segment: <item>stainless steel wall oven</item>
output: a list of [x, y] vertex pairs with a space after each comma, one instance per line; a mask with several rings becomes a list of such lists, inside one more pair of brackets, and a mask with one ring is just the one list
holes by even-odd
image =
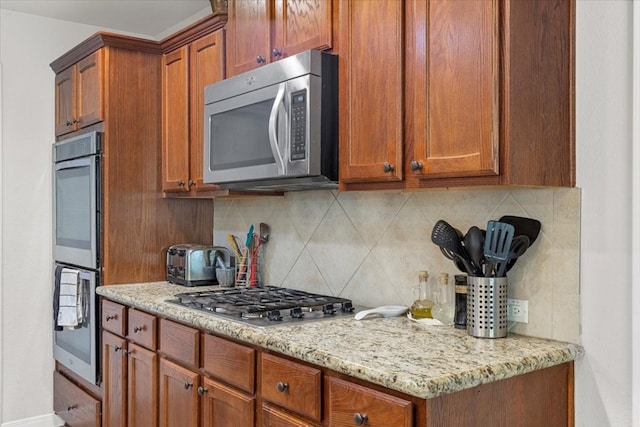
[[53, 355], [56, 360], [89, 382], [99, 385], [99, 330], [98, 301], [94, 290], [100, 283], [101, 171], [100, 167], [101, 133], [91, 132], [58, 142], [53, 147], [53, 222], [54, 294], [53, 298], [54, 320]]

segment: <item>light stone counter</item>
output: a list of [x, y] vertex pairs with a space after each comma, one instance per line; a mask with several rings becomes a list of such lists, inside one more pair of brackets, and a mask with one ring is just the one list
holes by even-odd
[[207, 287], [188, 288], [163, 282], [138, 284], [97, 287], [97, 293], [109, 299], [208, 331], [252, 344], [417, 397], [430, 398], [541, 369], [574, 360], [584, 354], [580, 345], [510, 334], [502, 339], [480, 339], [469, 336], [466, 331], [447, 326], [431, 326], [415, 323], [405, 317], [393, 318], [376, 318], [372, 316], [359, 321], [349, 318], [304, 323], [299, 325], [258, 328], [165, 302], [175, 294], [189, 291], [212, 289]]

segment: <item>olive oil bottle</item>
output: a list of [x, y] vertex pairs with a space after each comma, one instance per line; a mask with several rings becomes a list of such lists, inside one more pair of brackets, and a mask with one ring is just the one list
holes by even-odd
[[428, 278], [429, 276], [427, 271], [419, 271], [419, 277], [418, 294], [417, 299], [410, 308], [411, 315], [414, 319], [433, 318], [432, 309], [435, 303], [434, 302], [431, 290], [429, 286]]

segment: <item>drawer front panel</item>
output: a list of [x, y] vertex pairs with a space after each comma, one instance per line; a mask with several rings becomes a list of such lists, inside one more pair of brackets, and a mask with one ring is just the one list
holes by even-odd
[[296, 412], [318, 422], [321, 416], [321, 371], [317, 369], [269, 354], [261, 354], [260, 370], [261, 388], [263, 399]]
[[122, 337], [126, 336], [126, 315], [127, 311], [125, 306], [108, 300], [102, 300], [102, 306], [101, 323], [102, 329], [112, 332]]
[[54, 372], [54, 411], [59, 416], [70, 426], [96, 427], [100, 427], [100, 402], [86, 393], [58, 372]]
[[176, 323], [166, 319], [161, 319], [160, 324], [160, 351], [167, 356], [174, 359], [179, 362], [195, 369], [199, 368], [199, 331], [193, 328]]
[[203, 344], [204, 348], [203, 355], [203, 368], [209, 374], [242, 390], [252, 394], [255, 389], [255, 351], [251, 348], [211, 335], [204, 335]]
[[327, 416], [329, 423], [332, 427], [353, 426], [356, 419], [362, 420], [363, 425], [373, 427], [409, 427], [413, 426], [412, 413], [412, 402], [381, 392], [336, 378], [328, 378], [327, 383]]
[[128, 309], [128, 331], [127, 338], [131, 341], [141, 345], [151, 350], [157, 350], [157, 320], [155, 316], [133, 309]]

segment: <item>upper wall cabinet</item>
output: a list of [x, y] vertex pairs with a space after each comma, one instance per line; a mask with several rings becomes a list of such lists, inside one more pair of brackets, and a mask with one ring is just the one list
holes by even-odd
[[218, 189], [215, 185], [203, 183], [203, 153], [204, 87], [224, 78], [224, 39], [222, 30], [218, 30], [202, 36], [163, 55], [162, 68], [162, 161], [163, 191], [170, 196], [174, 193], [195, 193]]
[[332, 0], [229, 0], [228, 7], [227, 40], [226, 60], [228, 76], [236, 75], [273, 61], [311, 49], [330, 49], [332, 45]]
[[56, 74], [55, 81], [55, 135], [60, 136], [75, 131], [103, 120], [103, 104], [104, 100], [103, 93], [104, 89], [103, 80], [104, 54], [103, 50], [99, 50]]
[[[384, 2], [353, 0], [340, 3], [339, 21], [341, 137], [340, 181], [342, 190], [490, 185], [575, 186], [574, 105], [574, 0], [529, 1], [491, 0], [486, 1], [416, 0]], [[379, 23], [374, 29], [369, 22]]]

